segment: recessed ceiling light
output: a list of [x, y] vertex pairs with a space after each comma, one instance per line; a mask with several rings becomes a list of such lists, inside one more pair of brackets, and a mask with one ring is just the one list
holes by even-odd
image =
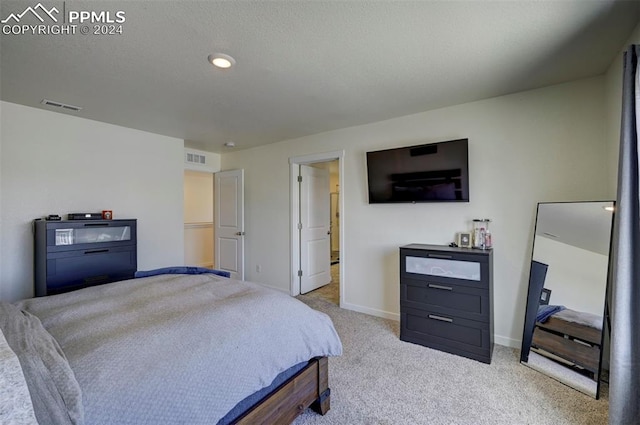
[[236, 62], [234, 58], [228, 55], [220, 53], [215, 53], [208, 56], [208, 61], [213, 65], [219, 68], [223, 69], [227, 69], [232, 67]]

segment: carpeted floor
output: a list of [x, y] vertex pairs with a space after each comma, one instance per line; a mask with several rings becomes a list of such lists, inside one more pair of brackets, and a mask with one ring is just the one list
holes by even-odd
[[519, 350], [496, 345], [491, 365], [400, 341], [398, 322], [341, 309], [333, 303], [301, 294], [298, 298], [315, 309], [325, 312], [331, 317], [343, 342], [344, 355], [329, 359], [329, 381], [331, 389], [331, 410], [323, 417], [308, 409], [293, 424], [300, 425], [322, 424], [329, 425], [368, 424], [392, 425], [509, 424], [562, 425], [598, 425], [607, 423], [608, 407], [607, 389], [604, 385], [600, 401], [589, 397], [519, 363]]

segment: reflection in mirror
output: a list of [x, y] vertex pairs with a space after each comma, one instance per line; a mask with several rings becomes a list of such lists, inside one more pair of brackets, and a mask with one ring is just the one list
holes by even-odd
[[587, 202], [539, 203], [536, 222], [521, 354], [522, 363], [591, 396], [598, 398], [602, 360], [603, 330], [613, 208], [613, 201]]

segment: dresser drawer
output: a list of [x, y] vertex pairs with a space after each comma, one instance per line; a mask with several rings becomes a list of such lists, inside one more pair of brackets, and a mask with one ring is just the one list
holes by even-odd
[[46, 250], [50, 253], [69, 251], [97, 249], [131, 245], [136, 245], [136, 220], [85, 220], [63, 221], [41, 221], [36, 222], [39, 232], [43, 233], [43, 240], [42, 244], [46, 244]]
[[401, 314], [401, 340], [414, 343], [485, 362], [490, 364], [493, 345], [493, 339], [490, 334], [490, 327], [489, 323], [470, 320], [453, 316], [448, 316], [428, 311], [409, 308], [404, 308]]
[[49, 295], [64, 292], [78, 288], [133, 278], [137, 268], [136, 246], [123, 246], [121, 247], [103, 248], [91, 250], [67, 251], [50, 254], [46, 262], [46, 288], [36, 288], [37, 295]]
[[448, 253], [434, 252], [422, 252], [418, 250], [406, 249], [401, 249], [400, 262], [400, 270], [401, 278], [405, 278], [435, 282], [456, 284], [478, 288], [489, 289], [489, 264], [486, 256], [475, 254], [467, 254], [453, 255]]
[[401, 307], [405, 307], [429, 311], [440, 314], [456, 316], [462, 318], [484, 322], [489, 322], [490, 316], [490, 307], [489, 290], [453, 284], [448, 284], [410, 279], [403, 279], [400, 286], [401, 290], [400, 297]]

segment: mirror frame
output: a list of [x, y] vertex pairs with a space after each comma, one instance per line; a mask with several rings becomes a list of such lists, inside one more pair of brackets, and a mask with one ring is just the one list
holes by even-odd
[[[603, 356], [605, 349], [606, 335], [610, 335], [609, 305], [611, 273], [612, 269], [612, 253], [613, 231], [614, 218], [616, 210], [616, 200], [594, 200], [592, 201], [580, 201], [538, 202], [536, 208], [535, 222], [531, 246], [531, 254], [529, 268], [529, 274], [525, 314], [525, 318], [523, 326], [523, 336], [521, 341], [520, 364], [527, 364], [532, 340], [532, 335], [528, 336], [527, 327], [535, 327], [535, 315], [540, 301], [539, 297], [532, 297], [531, 278], [533, 270], [535, 241], [538, 224], [538, 217], [540, 210], [540, 206], [546, 204], [590, 203], [602, 203], [611, 202], [614, 208], [612, 212], [609, 239], [609, 248], [608, 255], [605, 288], [605, 295], [603, 301], [602, 327], [598, 368], [598, 374], [596, 382], [596, 391], [594, 397], [599, 400], [602, 377], [602, 370]], [[529, 347], [526, 351], [524, 350], [527, 339]], [[578, 390], [565, 383], [562, 383], [572, 388]]]

